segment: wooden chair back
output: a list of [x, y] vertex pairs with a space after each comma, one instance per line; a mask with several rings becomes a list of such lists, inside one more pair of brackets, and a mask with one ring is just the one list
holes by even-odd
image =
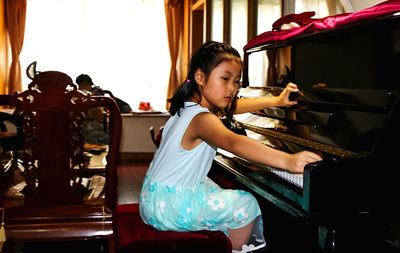
[[[108, 242], [112, 245], [112, 212], [117, 204], [117, 171], [122, 123], [121, 116], [117, 104], [112, 98], [105, 96], [95, 96], [81, 92], [68, 75], [57, 71], [45, 71], [35, 75], [27, 90], [11, 95], [0, 95], [0, 105], [14, 107], [22, 119], [22, 129], [24, 137], [23, 154], [20, 159], [24, 169], [23, 173], [26, 183], [23, 192], [24, 197], [20, 200], [11, 200], [1, 196], [1, 203], [5, 208], [5, 219], [6, 243], [30, 241], [56, 241], [90, 239], [106, 236]], [[86, 159], [84, 146], [80, 129], [80, 124], [85, 117], [87, 110], [95, 107], [103, 107], [107, 111], [108, 117], [107, 132], [110, 136], [106, 158], [106, 165], [101, 174], [106, 178], [104, 190], [104, 194], [96, 201], [91, 202], [85, 201], [84, 196], [87, 196], [87, 190], [82, 184], [85, 173]]]

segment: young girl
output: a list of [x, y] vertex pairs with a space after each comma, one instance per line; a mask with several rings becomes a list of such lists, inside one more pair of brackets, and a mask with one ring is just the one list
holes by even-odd
[[211, 41], [204, 44], [192, 58], [187, 80], [180, 86], [169, 100], [171, 117], [164, 127], [160, 146], [155, 154], [144, 181], [140, 196], [140, 213], [143, 220], [157, 229], [162, 230], [187, 231], [210, 230], [221, 230], [230, 238], [234, 252], [246, 252], [255, 250], [265, 246], [260, 208], [255, 197], [246, 191], [222, 189], [207, 177], [218, 147], [254, 162], [288, 170], [297, 173], [302, 173], [305, 165], [322, 159], [318, 155], [307, 151], [291, 154], [280, 151], [264, 145], [246, 136], [237, 134], [225, 127], [220, 118], [222, 116], [259, 110], [272, 106], [288, 106], [297, 103], [289, 100], [290, 92], [298, 91], [297, 86], [289, 83], [279, 96], [259, 98], [237, 99], [242, 69], [242, 63], [239, 53], [233, 48], [226, 44]]

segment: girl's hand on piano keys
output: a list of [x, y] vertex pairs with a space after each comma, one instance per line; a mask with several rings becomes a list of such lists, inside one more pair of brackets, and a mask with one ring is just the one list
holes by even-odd
[[302, 151], [291, 155], [291, 157], [288, 162], [288, 166], [287, 168], [290, 172], [297, 173], [302, 173], [304, 172], [304, 168], [306, 164], [316, 162], [322, 160], [322, 157], [315, 153], [308, 151]]

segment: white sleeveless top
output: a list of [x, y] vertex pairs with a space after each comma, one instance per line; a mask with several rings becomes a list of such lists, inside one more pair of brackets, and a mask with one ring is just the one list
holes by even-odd
[[216, 149], [203, 141], [197, 146], [191, 150], [184, 149], [181, 144], [183, 136], [187, 128], [193, 117], [202, 112], [210, 113], [208, 109], [203, 107], [193, 102], [185, 102], [184, 108], [180, 109], [180, 115], [177, 113], [168, 120], [163, 130], [160, 146], [156, 152], [147, 174], [148, 180], [157, 182], [166, 185], [173, 185], [179, 187], [193, 187], [200, 183], [207, 175], [211, 167], [214, 157], [216, 153]]

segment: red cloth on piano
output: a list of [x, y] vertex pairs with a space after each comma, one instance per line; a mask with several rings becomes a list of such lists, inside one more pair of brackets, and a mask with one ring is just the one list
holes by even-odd
[[[389, 0], [362, 10], [350, 13], [339, 14], [315, 20], [305, 26], [297, 27], [288, 30], [270, 31], [265, 32], [257, 36], [248, 42], [243, 49], [246, 51], [251, 48], [262, 45], [281, 41], [305, 34], [313, 33], [339, 27], [349, 24], [376, 18], [393, 14], [400, 11], [400, 0]], [[283, 20], [291, 22], [290, 21], [285, 19]]]
[[317, 19], [310, 18], [316, 14], [314, 11], [307, 11], [309, 12], [305, 12], [298, 14], [292, 14], [286, 15], [282, 17], [275, 21], [272, 25], [272, 29], [275, 30], [281, 30], [281, 26], [288, 23], [293, 22], [297, 23], [300, 26], [305, 26], [312, 22], [316, 20]]

